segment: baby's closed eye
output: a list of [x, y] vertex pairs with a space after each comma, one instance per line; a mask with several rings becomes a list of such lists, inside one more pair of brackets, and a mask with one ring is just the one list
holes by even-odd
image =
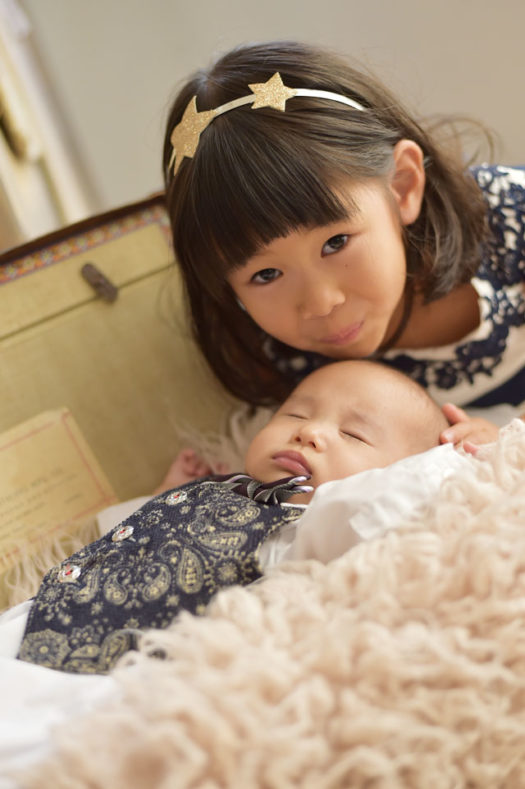
[[359, 434], [354, 431], [350, 430], [340, 429], [340, 433], [346, 438], [352, 439], [363, 443], [367, 443], [363, 436]]

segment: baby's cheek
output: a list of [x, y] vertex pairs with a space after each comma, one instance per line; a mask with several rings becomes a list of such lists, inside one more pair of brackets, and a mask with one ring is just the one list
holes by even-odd
[[244, 469], [247, 474], [256, 478], [258, 478], [260, 463], [260, 453], [258, 448], [259, 442], [257, 436], [249, 446], [245, 456], [245, 465]]
[[332, 475], [331, 479], [342, 479], [370, 469], [386, 465], [393, 461], [393, 458], [387, 457], [382, 454], [377, 452], [374, 448], [362, 442], [355, 440], [352, 443], [345, 447], [345, 451], [340, 455], [338, 462], [332, 465]]

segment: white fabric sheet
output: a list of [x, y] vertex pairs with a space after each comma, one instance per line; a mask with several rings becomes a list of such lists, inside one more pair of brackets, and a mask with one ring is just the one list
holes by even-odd
[[431, 502], [445, 479], [465, 465], [477, 461], [456, 451], [450, 443], [402, 460], [385, 468], [374, 469], [343, 479], [320, 485], [304, 515], [296, 522], [297, 527], [295, 539], [283, 558], [288, 559], [316, 559], [325, 563], [341, 555], [362, 540], [368, 540], [380, 537], [389, 530], [416, 517]]
[[0, 789], [24, 789], [11, 778], [12, 771], [23, 769], [45, 757], [51, 749], [53, 727], [89, 711], [113, 694], [118, 692], [114, 680], [109, 676], [71, 675], [5, 657], [0, 657]]

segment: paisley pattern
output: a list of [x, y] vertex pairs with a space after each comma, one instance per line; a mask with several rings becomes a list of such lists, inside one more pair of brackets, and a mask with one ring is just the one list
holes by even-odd
[[242, 473], [209, 478], [188, 484], [153, 499], [104, 537], [83, 548], [46, 574], [32, 606], [18, 657], [26, 661], [73, 673], [106, 673], [123, 653], [135, 647], [143, 628], [166, 628], [181, 609], [202, 615], [213, 594], [233, 584], [249, 584], [261, 576], [256, 552], [264, 540], [282, 525], [299, 517], [304, 508], [285, 501], [294, 493], [312, 489], [304, 485], [305, 477], [293, 477], [263, 485]]
[[[406, 373], [425, 387], [438, 403], [452, 401], [458, 405], [483, 407], [504, 403], [520, 406], [525, 400], [525, 169], [519, 167], [481, 166], [471, 170], [486, 199], [490, 236], [481, 249], [480, 267], [471, 282], [477, 293], [481, 319], [479, 327], [457, 343], [430, 349], [406, 350], [392, 349], [384, 355], [384, 361]], [[299, 352], [290, 356], [280, 352], [277, 344], [269, 337], [265, 349], [279, 369], [291, 375], [298, 382], [309, 372], [331, 360], [318, 355]]]

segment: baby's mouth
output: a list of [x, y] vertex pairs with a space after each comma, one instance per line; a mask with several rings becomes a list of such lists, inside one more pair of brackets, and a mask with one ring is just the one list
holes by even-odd
[[308, 476], [313, 475], [309, 465], [302, 455], [295, 451], [287, 450], [279, 452], [272, 456], [272, 460], [276, 463], [276, 465], [286, 471], [297, 474]]

